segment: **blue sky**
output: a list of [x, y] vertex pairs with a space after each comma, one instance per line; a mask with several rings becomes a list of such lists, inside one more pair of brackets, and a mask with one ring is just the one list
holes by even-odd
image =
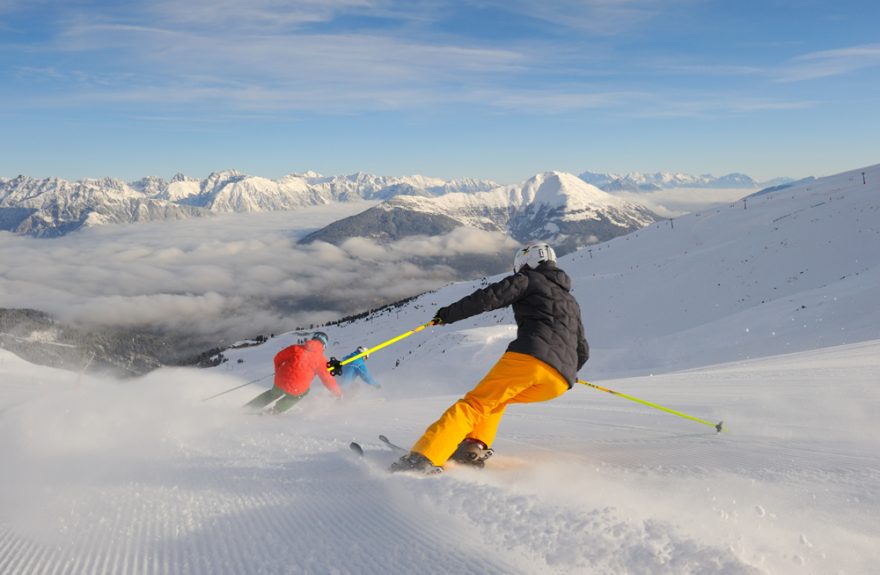
[[472, 177], [513, 184], [541, 171], [676, 171], [720, 175], [739, 170], [756, 178], [821, 176], [880, 162], [880, 8], [875, 1], [689, 0], [494, 0], [467, 2], [436, 0], [113, 0], [0, 0], [0, 176], [116, 177], [131, 180], [150, 175], [170, 177], [178, 171], [198, 178], [229, 167], [268, 178], [311, 169], [331, 176], [362, 171], [387, 175], [421, 174], [445, 178]]

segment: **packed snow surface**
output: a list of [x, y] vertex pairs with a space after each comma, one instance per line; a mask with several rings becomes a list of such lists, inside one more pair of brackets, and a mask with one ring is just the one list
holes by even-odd
[[[453, 325], [430, 327], [372, 354], [367, 363], [382, 389], [354, 385], [339, 402], [316, 382], [309, 396], [282, 417], [248, 415], [240, 406], [270, 385], [274, 353], [307, 334], [283, 333], [260, 345], [227, 352], [229, 361], [211, 370], [165, 369], [125, 382], [36, 366], [0, 350], [0, 573], [212, 573], [645, 573], [874, 573], [880, 558], [880, 440], [875, 421], [880, 404], [880, 269], [878, 193], [855, 172], [673, 220], [561, 259], [582, 306], [593, 357], [580, 376], [596, 384], [703, 419], [706, 425], [581, 385], [549, 403], [510, 406], [501, 425], [494, 458], [480, 471], [449, 465], [441, 476], [390, 475], [385, 468], [399, 455], [376, 439], [381, 433], [407, 448], [446, 407], [478, 381], [516, 335], [509, 311], [488, 313]], [[482, 285], [480, 281], [456, 284], [353, 322], [328, 327], [330, 355], [343, 356], [359, 345], [374, 346], [427, 322], [435, 310]], [[880, 168], [866, 168], [868, 182], [880, 181]], [[364, 458], [349, 450], [351, 440], [364, 445]], [[722, 434], [711, 426], [723, 420]]]
[[[339, 404], [318, 389], [284, 417], [259, 417], [242, 413], [240, 405], [260, 390], [252, 386], [205, 403], [200, 399], [239, 382], [233, 378], [186, 370], [163, 370], [124, 385], [28, 366], [4, 354], [4, 406], [0, 424], [4, 471], [0, 480], [0, 573], [870, 573], [880, 558], [880, 451], [873, 417], [880, 405], [880, 341], [683, 372], [600, 382], [605, 386], [715, 421], [725, 419], [726, 433], [581, 386], [554, 402], [511, 407], [502, 425], [496, 456], [484, 471], [450, 467], [442, 477], [389, 476], [384, 468], [397, 456], [376, 439], [381, 432], [406, 445], [455, 398], [454, 394], [355, 390]], [[378, 372], [388, 388], [420, 385]], [[350, 440], [361, 441], [368, 455], [360, 459], [347, 448]], [[474, 379], [485, 365], [474, 365]]]

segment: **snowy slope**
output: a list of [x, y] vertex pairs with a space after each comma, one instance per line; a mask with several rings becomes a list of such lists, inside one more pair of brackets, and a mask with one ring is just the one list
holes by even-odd
[[[876, 376], [880, 367], [880, 341], [670, 375], [602, 382], [608, 386], [707, 418], [725, 419], [731, 431], [720, 435], [701, 426], [581, 387], [551, 403], [512, 407], [503, 422], [492, 467], [481, 473], [458, 468], [437, 479], [387, 475], [383, 470], [396, 455], [382, 449], [374, 436], [381, 431], [406, 444], [456, 396], [412, 388], [412, 397], [396, 397], [391, 389], [420, 384], [377, 371], [389, 391], [360, 390], [340, 405], [318, 390], [284, 418], [242, 415], [238, 406], [259, 390], [247, 388], [204, 403], [200, 400], [241, 380], [186, 370], [164, 370], [125, 385], [47, 376], [44, 368], [31, 367], [12, 382], [4, 376], [0, 444], [5, 469], [0, 481], [0, 572], [11, 573], [609, 573], [870, 573], [879, 556], [880, 459], [872, 415], [880, 405]], [[369, 449], [364, 461], [347, 451], [347, 441], [357, 438]], [[484, 366], [476, 363], [469, 376], [477, 378]], [[426, 371], [442, 369], [444, 364], [422, 364]], [[4, 375], [11, 360], [3, 358]]]
[[880, 338], [880, 325], [873, 314], [880, 289], [880, 165], [827, 178], [661, 223], [575, 255], [571, 267], [575, 288], [586, 310], [588, 322], [602, 328], [593, 341], [606, 351], [592, 366], [601, 372], [628, 372], [701, 365]]
[[[302, 334], [283, 334], [260, 346], [226, 352], [230, 360], [213, 370], [163, 369], [125, 384], [29, 365], [3, 351], [0, 357], [0, 573], [872, 573], [880, 559], [880, 439], [873, 426], [880, 399], [880, 324], [877, 244], [880, 166], [873, 166], [863, 186], [859, 170], [719, 209], [666, 222], [561, 259], [583, 308], [593, 357], [580, 375], [599, 384], [712, 421], [725, 420], [726, 433], [581, 386], [550, 403], [510, 407], [500, 430], [495, 457], [484, 472], [452, 467], [441, 477], [388, 476], [383, 470], [395, 456], [374, 439], [380, 432], [407, 446], [458, 396], [480, 378], [514, 335], [509, 312], [494, 312], [450, 326], [429, 328], [374, 354], [367, 363], [384, 388], [355, 387], [338, 403], [318, 384], [292, 412], [278, 418], [244, 415], [239, 406], [268, 386], [272, 356]], [[359, 344], [373, 346], [429, 320], [435, 309], [479, 287], [479, 282], [453, 285], [355, 322], [329, 327], [331, 353], [342, 356]], [[353, 438], [369, 450], [362, 460], [346, 449]], [[208, 397], [252, 381], [249, 385], [204, 402]]]

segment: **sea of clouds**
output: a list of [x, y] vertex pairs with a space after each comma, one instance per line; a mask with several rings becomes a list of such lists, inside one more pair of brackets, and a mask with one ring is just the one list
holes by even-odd
[[434, 289], [460, 278], [451, 262], [459, 257], [490, 258], [499, 254], [512, 254], [518, 245], [505, 235], [461, 227], [441, 237], [410, 237], [385, 245], [360, 237], [336, 246], [322, 242], [300, 245], [297, 239], [335, 220], [365, 209], [366, 202], [353, 205], [337, 204], [289, 212], [222, 216], [193, 220], [93, 227], [54, 239], [36, 239], [0, 232], [0, 308], [36, 308], [69, 323], [165, 329], [233, 338], [318, 324]]

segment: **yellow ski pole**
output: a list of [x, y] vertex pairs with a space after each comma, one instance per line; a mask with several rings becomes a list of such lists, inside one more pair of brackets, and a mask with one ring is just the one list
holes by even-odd
[[[337, 367], [345, 365], [363, 357], [393, 344], [422, 330], [434, 324], [433, 320], [420, 326], [370, 348], [362, 352], [343, 361], [339, 361]], [[334, 370], [334, 365], [328, 365], [328, 370]], [[330, 364], [336, 364], [332, 359]]]
[[715, 428], [717, 432], [721, 432], [723, 421], [721, 421], [716, 424], [675, 410], [622, 393], [582, 380], [578, 379], [577, 382], [595, 389], [633, 401], [659, 410]]

